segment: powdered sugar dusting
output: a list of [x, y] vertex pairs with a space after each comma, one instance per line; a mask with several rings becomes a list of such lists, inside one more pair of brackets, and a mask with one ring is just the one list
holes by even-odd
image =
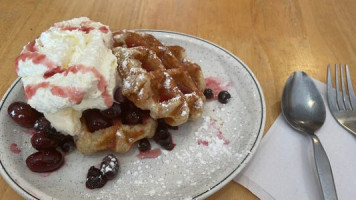
[[171, 88], [171, 79], [169, 75], [167, 74], [169, 73], [164, 72], [166, 73], [164, 73], [166, 78], [164, 84], [163, 83], [164, 88], [169, 89]]
[[[142, 199], [184, 199], [191, 198], [186, 196], [192, 188], [202, 188], [201, 183], [208, 183], [215, 177], [220, 176], [225, 177], [226, 168], [230, 167], [231, 163], [226, 161], [236, 160], [237, 161], [243, 157], [237, 150], [232, 141], [236, 141], [235, 137], [231, 137], [231, 132], [227, 132], [225, 128], [226, 123], [230, 123], [237, 119], [230, 112], [222, 111], [227, 108], [218, 106], [216, 111], [214, 103], [208, 103], [205, 113], [202, 118], [196, 121], [187, 123], [183, 125], [177, 130], [171, 130], [173, 139], [178, 144], [173, 151], [164, 150], [151, 140], [152, 151], [159, 151], [159, 156], [148, 157], [144, 156], [136, 149], [131, 150], [133, 154], [139, 157], [128, 162], [122, 161], [120, 178], [115, 179], [111, 186], [105, 187], [98, 191], [100, 194], [100, 199], [116, 199], [113, 197], [107, 197], [106, 192], [120, 190], [120, 197], [127, 199], [137, 199], [138, 195]], [[205, 190], [211, 190], [207, 184], [204, 189]], [[227, 117], [220, 117], [224, 113]]]

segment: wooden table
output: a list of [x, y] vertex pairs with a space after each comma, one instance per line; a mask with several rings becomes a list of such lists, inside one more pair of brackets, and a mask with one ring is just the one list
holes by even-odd
[[[110, 26], [112, 30], [127, 29], [157, 29], [168, 30], [190, 34], [203, 38], [224, 47], [243, 60], [251, 69], [257, 77], [264, 91], [267, 109], [266, 132], [280, 113], [280, 98], [283, 86], [288, 76], [295, 70], [303, 70], [313, 77], [325, 82], [326, 76], [326, 64], [331, 63], [349, 63], [354, 78], [356, 73], [356, 2], [348, 0], [328, 0], [320, 1], [298, 0], [205, 0], [104, 0], [100, 1], [90, 0], [58, 0], [54, 1], [42, 0], [0, 0], [0, 59], [1, 63], [0, 72], [0, 96], [4, 94], [6, 90], [17, 77], [14, 71], [14, 61], [24, 45], [56, 22], [80, 16], [87, 16], [93, 20], [101, 22]], [[253, 194], [237, 183], [231, 182], [207, 199], [258, 199]], [[23, 199], [0, 177], [0, 200], [17, 199]]]

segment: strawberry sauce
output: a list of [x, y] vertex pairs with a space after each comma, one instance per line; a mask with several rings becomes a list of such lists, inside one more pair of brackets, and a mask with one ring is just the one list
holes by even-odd
[[39, 88], [47, 88], [49, 86], [49, 82], [42, 82], [38, 84], [30, 84], [28, 85], [24, 88], [25, 92], [25, 96], [27, 100], [31, 99], [36, 93]]
[[[85, 73], [93, 73], [98, 80], [97, 87], [100, 92], [103, 99], [105, 103], [108, 107], [112, 105], [113, 99], [107, 90], [107, 83], [105, 79], [96, 68], [88, 66], [78, 65], [71, 66], [66, 69], [60, 66], [58, 66], [52, 61], [47, 58], [46, 55], [38, 53], [38, 49], [34, 40], [28, 43], [24, 48], [21, 54], [17, 57], [15, 62], [16, 68], [16, 73], [18, 73], [19, 62], [22, 61], [31, 60], [35, 64], [40, 64], [45, 66], [49, 69], [42, 75], [45, 79], [49, 78], [55, 75], [60, 73], [67, 77], [69, 72], [74, 73], [80, 72]], [[82, 100], [85, 92], [78, 88], [72, 87], [67, 87], [50, 85], [49, 82], [45, 81], [37, 84], [28, 85], [24, 88], [26, 97], [27, 100], [31, 99], [36, 93], [39, 88], [46, 88], [50, 87], [53, 95], [59, 96], [65, 98], [69, 98], [69, 102], [70, 101], [78, 105]], [[95, 30], [95, 28], [91, 26], [91, 21], [85, 21], [80, 24], [80, 27], [70, 26], [56, 26], [63, 30], [70, 30], [68, 31], [77, 30], [82, 31], [88, 33], [93, 30]], [[105, 26], [101, 26], [98, 30], [104, 33], [108, 33], [109, 29]]]
[[36, 46], [35, 45], [35, 40], [34, 40], [30, 42], [25, 46], [25, 51], [32, 52], [37, 52], [38, 50]]
[[92, 27], [87, 27], [83, 26], [85, 27], [81, 26], [83, 27], [66, 26], [60, 26], [62, 27], [58, 27], [62, 30], [67, 30], [71, 31], [76, 30], [81, 31], [87, 34], [91, 31], [96, 29]]
[[59, 96], [63, 98], [69, 98], [69, 101], [76, 104], [80, 104], [82, 100], [84, 95], [84, 91], [80, 89], [73, 87], [66, 87], [52, 86], [51, 91], [52, 94], [56, 96]]
[[101, 26], [99, 29], [100, 31], [104, 33], [108, 33], [109, 30], [108, 29], [106, 26]]
[[160, 153], [162, 153], [160, 149], [154, 149], [152, 150], [141, 152], [136, 156], [141, 159], [150, 158], [156, 158], [162, 154]]
[[[91, 31], [94, 30], [96, 30], [95, 28], [90, 26], [90, 22], [82, 22], [80, 25], [80, 27], [72, 26], [58, 26], [59, 29], [64, 30], [72, 31], [74, 30], [81, 31], [87, 34]], [[98, 30], [105, 34], [108, 33], [109, 29], [105, 26], [102, 26], [97, 29]]]
[[205, 140], [200, 139], [199, 138], [197, 142], [199, 146], [201, 143], [202, 145], [207, 146], [209, 145], [209, 142]]
[[46, 79], [53, 76], [54, 75], [58, 73], [61, 73], [65, 71], [66, 70], [61, 67], [56, 67], [51, 69], [50, 69], [45, 72], [43, 76], [45, 79]]
[[17, 57], [15, 63], [16, 69], [16, 73], [18, 73], [18, 67], [19, 61], [25, 62], [24, 61], [29, 59], [30, 61], [31, 59], [34, 64], [41, 64], [45, 66], [50, 69], [58, 67], [55, 63], [50, 60], [46, 58], [46, 55], [38, 53], [39, 52], [23, 52], [25, 53], [21, 53], [20, 56]]
[[82, 65], [78, 65], [70, 67], [64, 72], [65, 77], [69, 72], [75, 73], [74, 74], [78, 72], [87, 73], [91, 72], [92, 73], [96, 76], [95, 77], [99, 79], [99, 81], [97, 85], [99, 91], [103, 93], [101, 94], [103, 98], [105, 103], [108, 107], [112, 105], [113, 101], [113, 100], [112, 96], [108, 93], [107, 88], [107, 83], [104, 77], [98, 72], [96, 68], [92, 67], [86, 67]]
[[[46, 88], [51, 87], [51, 94], [58, 96], [65, 98], [69, 98], [69, 102], [70, 101], [76, 104], [80, 104], [85, 94], [86, 93], [79, 88], [58, 86], [50, 85], [49, 82], [40, 82], [42, 83], [27, 85], [25, 88], [25, 94], [27, 100], [31, 99], [36, 93], [39, 88]], [[82, 65], [78, 65], [76, 66], [72, 66], [65, 70], [56, 70], [52, 72], [62, 73], [66, 77], [70, 72], [75, 74], [79, 72], [86, 73], [93, 73], [95, 77], [99, 79], [97, 86], [99, 91], [100, 91], [105, 103], [108, 107], [112, 105], [113, 101], [112, 97], [107, 90], [107, 83], [104, 77], [98, 72], [96, 68], [92, 67], [86, 67]]]
[[217, 136], [221, 141], [222, 139], [224, 143], [223, 144], [227, 145], [231, 142], [230, 141], [224, 138], [222, 132], [219, 130], [217, 134]]
[[19, 147], [18, 147], [16, 143], [12, 143], [9, 148], [11, 152], [16, 153], [14, 154], [19, 154], [21, 151]]

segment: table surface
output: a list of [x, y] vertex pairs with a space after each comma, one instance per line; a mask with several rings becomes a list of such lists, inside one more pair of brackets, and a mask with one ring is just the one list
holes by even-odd
[[[302, 70], [318, 80], [325, 82], [327, 64], [346, 63], [351, 67], [351, 73], [354, 78], [356, 74], [356, 11], [356, 2], [348, 0], [326, 0], [322, 1], [296, 0], [241, 0], [237, 1], [231, 0], [153, 0], [104, 0], [100, 1], [90, 0], [58, 0], [54, 1], [40, 0], [0, 0], [0, 57], [1, 63], [0, 95], [2, 96], [10, 85], [17, 77], [14, 70], [14, 61], [25, 44], [33, 39], [56, 22], [81, 16], [86, 16], [94, 20], [110, 26], [111, 30], [130, 29], [156, 29], [167, 30], [189, 34], [208, 40], [221, 46], [230, 51], [241, 59], [248, 65], [259, 81], [264, 92], [267, 110], [266, 132], [280, 113], [280, 98], [283, 86], [287, 78], [293, 71]], [[251, 192], [235, 182], [231, 182], [207, 199], [242, 199], [247, 200], [258, 199]], [[0, 177], [0, 200], [15, 199], [23, 199]]]

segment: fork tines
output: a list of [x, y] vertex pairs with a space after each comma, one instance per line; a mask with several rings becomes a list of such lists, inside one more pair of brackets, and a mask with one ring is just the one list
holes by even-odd
[[[335, 90], [334, 90], [332, 85], [331, 70], [330, 64], [328, 65], [327, 84], [327, 89], [329, 106], [331, 111], [342, 110], [356, 110], [356, 100], [353, 87], [352, 85], [352, 81], [350, 75], [349, 68], [347, 64], [345, 65], [347, 90], [344, 81], [344, 71], [343, 66], [342, 64], [338, 65], [335, 65]], [[341, 92], [340, 90], [339, 81], [339, 77], [341, 80]], [[336, 92], [336, 97], [335, 95]]]

